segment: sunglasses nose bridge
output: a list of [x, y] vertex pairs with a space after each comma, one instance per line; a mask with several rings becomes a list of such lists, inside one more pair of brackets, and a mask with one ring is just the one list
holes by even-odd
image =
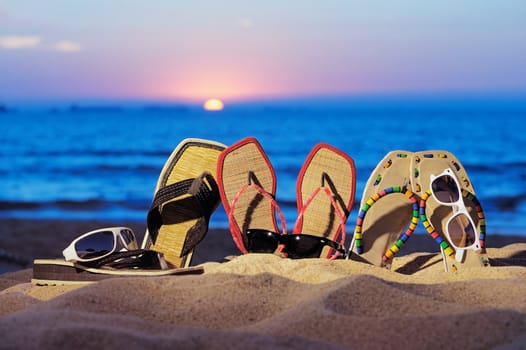
[[274, 252], [285, 257], [288, 257], [288, 253], [286, 248], [287, 248], [285, 244], [281, 243], [280, 243]]
[[461, 210], [461, 205], [460, 207], [458, 200], [457, 202], [451, 203], [451, 209], [452, 207], [453, 214], [462, 213], [465, 211]]

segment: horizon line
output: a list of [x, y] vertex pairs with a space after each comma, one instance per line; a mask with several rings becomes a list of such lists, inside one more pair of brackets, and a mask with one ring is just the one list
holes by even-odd
[[[526, 100], [526, 91], [522, 92], [470, 92], [404, 93], [335, 94], [322, 94], [275, 96], [266, 96], [246, 98], [227, 98], [215, 97], [232, 106], [236, 105], [288, 103], [304, 103], [311, 104], [331, 102], [355, 102], [379, 100], [394, 102], [402, 102], [410, 100], [418, 101], [461, 100], [471, 101], [486, 100], [494, 101], [499, 100]], [[23, 105], [56, 104], [72, 106], [78, 105], [82, 106], [92, 104], [103, 105], [150, 104], [155, 106], [166, 105], [194, 106], [201, 105], [208, 99], [195, 98], [161, 97], [128, 97], [102, 96], [98, 97], [78, 96], [78, 97], [14, 98], [0, 100], [0, 108], [16, 105]]]

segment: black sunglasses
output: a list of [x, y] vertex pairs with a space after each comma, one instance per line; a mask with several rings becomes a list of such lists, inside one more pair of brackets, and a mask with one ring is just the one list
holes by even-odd
[[249, 229], [246, 234], [248, 243], [247, 250], [252, 253], [274, 253], [280, 244], [284, 246], [281, 252], [286, 254], [288, 258], [294, 259], [307, 258], [319, 258], [325, 246], [331, 247], [339, 254], [338, 257], [346, 257], [346, 251], [344, 246], [339, 243], [333, 241], [326, 238], [307, 234], [283, 234], [261, 229]]

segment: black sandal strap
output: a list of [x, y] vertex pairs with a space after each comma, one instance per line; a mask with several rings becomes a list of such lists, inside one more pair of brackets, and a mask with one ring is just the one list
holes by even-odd
[[[220, 201], [218, 186], [213, 176], [209, 172], [205, 172], [197, 178], [184, 180], [165, 187], [159, 190], [154, 197], [152, 204], [147, 216], [147, 226], [152, 242], [155, 242], [158, 232], [162, 225], [173, 224], [194, 219], [198, 219], [196, 223], [187, 233], [187, 238], [181, 256], [186, 255], [191, 250], [203, 239], [208, 229], [208, 224], [210, 217]], [[172, 200], [181, 197], [179, 200]]]

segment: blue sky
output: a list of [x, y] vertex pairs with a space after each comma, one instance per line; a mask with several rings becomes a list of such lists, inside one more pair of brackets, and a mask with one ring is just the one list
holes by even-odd
[[235, 100], [322, 96], [433, 94], [461, 95], [465, 94], [526, 96], [526, 1], [452, 1], [311, 1], [307, 0], [277, 1], [132, 1], [0, 0], [0, 102], [58, 99], [141, 99], [197, 101], [212, 97]]

